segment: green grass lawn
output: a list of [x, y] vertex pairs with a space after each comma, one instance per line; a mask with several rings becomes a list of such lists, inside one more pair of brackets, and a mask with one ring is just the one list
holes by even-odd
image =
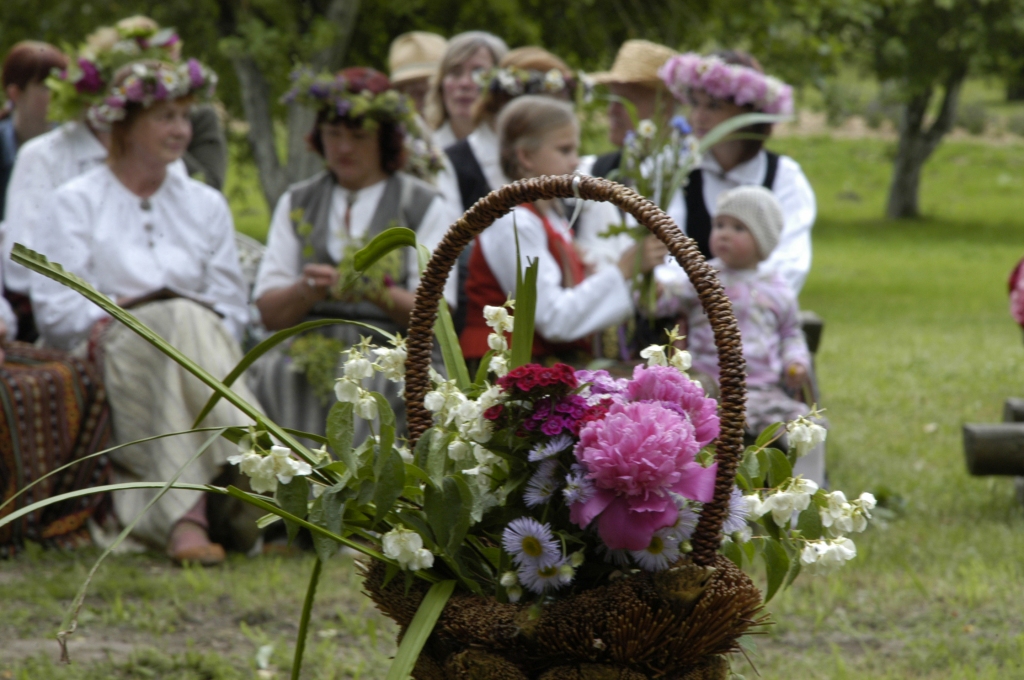
[[[1024, 162], [1019, 149], [960, 143], [944, 145], [926, 168], [922, 201], [926, 219], [902, 222], [881, 221], [889, 173], [889, 147], [886, 142], [788, 138], [772, 146], [799, 159], [818, 194], [820, 217], [814, 236], [814, 267], [800, 301], [827, 320], [817, 368], [831, 426], [828, 454], [832, 485], [855, 495], [868, 489], [897, 509], [894, 519], [858, 538], [859, 557], [843, 571], [827, 577], [806, 577], [770, 604], [775, 623], [750, 655], [763, 678], [1024, 678], [1024, 512], [1014, 502], [1011, 480], [970, 478], [964, 468], [960, 430], [962, 422], [999, 420], [1004, 397], [1024, 394], [1021, 333], [1008, 316], [1005, 279], [1024, 249]], [[287, 672], [257, 674], [254, 658], [259, 646], [274, 644], [271, 665], [286, 669], [297, 625], [310, 558], [232, 559], [224, 570], [176, 570], [157, 557], [116, 557], [102, 569], [88, 601], [70, 667], [58, 667], [52, 635], [95, 553], [64, 555], [43, 552], [0, 564], [0, 678], [286, 678]], [[383, 678], [394, 630], [362, 597], [350, 558], [338, 558], [325, 568], [304, 678]], [[232, 197], [239, 228], [258, 235], [267, 217], [259, 202]], [[735, 669], [749, 679], [756, 675], [741, 658]]]

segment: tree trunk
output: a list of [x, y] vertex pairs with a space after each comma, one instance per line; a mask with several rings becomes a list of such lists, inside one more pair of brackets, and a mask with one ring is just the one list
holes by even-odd
[[[306, 138], [315, 123], [316, 111], [294, 104], [289, 105], [286, 119], [287, 141], [287, 161], [283, 165], [278, 154], [272, 110], [272, 91], [255, 60], [247, 55], [240, 55], [231, 60], [241, 85], [243, 106], [250, 128], [248, 137], [259, 175], [262, 190], [268, 205], [272, 211], [289, 185], [310, 177], [323, 167], [322, 159], [309, 149]], [[353, 33], [361, 0], [333, 0], [324, 15], [338, 26], [338, 37], [333, 44], [313, 57], [312, 62], [314, 69], [337, 69], [342, 65]]]
[[946, 82], [941, 108], [934, 122], [926, 128], [924, 122], [933, 92], [931, 88], [912, 96], [905, 105], [899, 128], [899, 140], [887, 205], [886, 216], [891, 219], [918, 217], [920, 179], [922, 167], [946, 134], [952, 129], [960, 92], [966, 73], [965, 67], [949, 77]]

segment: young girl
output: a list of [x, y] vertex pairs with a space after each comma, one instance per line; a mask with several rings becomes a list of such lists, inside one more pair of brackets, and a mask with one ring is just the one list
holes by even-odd
[[[467, 322], [460, 339], [466, 358], [481, 358], [488, 350], [487, 337], [491, 331], [484, 321], [483, 309], [485, 305], [500, 306], [514, 293], [516, 276], [516, 231], [523, 268], [529, 259], [539, 260], [534, 352], [538, 358], [553, 357], [569, 359], [578, 351], [588, 352], [587, 335], [622, 322], [634, 312], [629, 282], [638, 267], [645, 273], [664, 260], [668, 249], [652, 235], [641, 244], [642, 251], [638, 264], [635, 246], [623, 254], [617, 267], [608, 267], [588, 277], [575, 248], [572, 233], [559, 200], [544, 200], [518, 206], [479, 236], [473, 249], [467, 286], [468, 295]], [[571, 105], [548, 97], [527, 95], [514, 100], [502, 112], [497, 123], [503, 172], [512, 180], [542, 176], [571, 174], [576, 168], [579, 131]]]
[[[747, 370], [747, 430], [756, 434], [772, 423], [791, 420], [809, 413], [808, 405], [789, 396], [807, 384], [810, 366], [810, 356], [800, 325], [797, 299], [780, 273], [759, 271], [758, 265], [768, 258], [779, 242], [784, 220], [779, 202], [771, 191], [761, 186], [743, 186], [721, 193], [710, 236], [711, 266], [715, 268], [730, 300], [740, 329]], [[693, 287], [687, 282], [667, 285], [664, 302], [669, 312], [683, 318], [688, 328], [687, 341], [693, 362], [693, 374], [712, 392], [717, 390], [719, 367], [712, 329]], [[798, 461], [795, 474], [801, 474], [821, 485], [824, 480], [824, 453], [820, 445]]]

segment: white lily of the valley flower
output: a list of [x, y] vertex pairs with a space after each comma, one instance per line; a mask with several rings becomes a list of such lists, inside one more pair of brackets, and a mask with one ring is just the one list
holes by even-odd
[[668, 360], [663, 346], [659, 345], [651, 345], [640, 351], [640, 356], [647, 360], [648, 366], [668, 366]]
[[460, 461], [468, 458], [471, 452], [471, 448], [469, 444], [459, 439], [455, 439], [448, 445], [448, 455], [451, 460], [456, 461]]
[[378, 415], [378, 405], [375, 397], [370, 392], [365, 392], [355, 405], [355, 414], [359, 417], [365, 420], [371, 421], [376, 419]]
[[294, 476], [305, 476], [312, 473], [312, 469], [310, 465], [304, 461], [292, 457], [291, 450], [285, 447], [275, 445], [271, 447], [269, 456], [274, 462], [275, 471], [278, 481], [283, 484], [289, 484]]
[[796, 448], [796, 454], [798, 458], [810, 452], [813, 448], [826, 440], [827, 432], [825, 428], [802, 416], [787, 425], [790, 444]]
[[362, 395], [363, 389], [358, 383], [346, 378], [339, 378], [335, 384], [335, 394], [339, 402], [346, 403], [357, 403]]
[[379, 348], [375, 350], [377, 361], [372, 365], [378, 370], [389, 380], [396, 383], [404, 381], [405, 373], [405, 365], [407, 357], [407, 353], [404, 340], [399, 339], [398, 344], [392, 348]]
[[514, 318], [509, 314], [507, 309], [503, 306], [494, 306], [486, 305], [483, 311], [486, 324], [499, 334], [512, 332], [514, 327]]
[[489, 334], [487, 339], [489, 348], [496, 352], [504, 352], [508, 350], [508, 344], [504, 335], [496, 333]]
[[816, 483], [798, 476], [783, 484], [778, 491], [772, 494], [764, 500], [764, 504], [770, 511], [776, 524], [781, 526], [790, 521], [793, 515], [807, 509], [811, 501], [811, 496], [819, 489]]
[[670, 364], [681, 372], [685, 372], [691, 368], [692, 364], [692, 357], [688, 351], [675, 349], [670, 360]]
[[837, 490], [825, 495], [827, 506], [819, 509], [822, 526], [837, 534], [848, 532], [852, 530], [852, 516], [853, 508], [841, 490]]
[[801, 564], [809, 571], [815, 573], [826, 573], [834, 570], [856, 557], [856, 546], [849, 538], [841, 537], [829, 540], [808, 541], [801, 552], [800, 557]]
[[412, 571], [432, 567], [434, 559], [432, 553], [424, 548], [422, 538], [417, 532], [399, 527], [385, 534], [382, 538], [382, 546], [385, 556], [398, 561], [402, 568]]
[[490, 361], [489, 368], [497, 377], [502, 377], [508, 374], [509, 370], [507, 361], [504, 356], [493, 356]]
[[344, 364], [344, 376], [350, 380], [357, 381], [372, 377], [374, 371], [370, 360], [354, 349], [349, 351], [349, 358]]
[[517, 574], [513, 571], [507, 571], [502, 574], [500, 581], [501, 587], [509, 588], [518, 584], [518, 579]]
[[747, 504], [747, 513], [749, 518], [754, 520], [758, 519], [768, 512], [769, 512], [771, 508], [765, 504], [757, 493], [753, 493], [743, 497]]

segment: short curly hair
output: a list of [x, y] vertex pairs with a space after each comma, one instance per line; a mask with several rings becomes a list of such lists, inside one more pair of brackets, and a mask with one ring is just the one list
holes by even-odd
[[[380, 153], [381, 169], [389, 175], [402, 169], [406, 162], [405, 141], [406, 130], [399, 122], [387, 122], [379, 124], [377, 129]], [[351, 67], [338, 72], [349, 84], [350, 89], [356, 92], [368, 91], [376, 95], [394, 88], [386, 75], [374, 69], [366, 67]], [[347, 115], [339, 116], [332, 108], [323, 108], [318, 111], [314, 126], [307, 136], [307, 140], [311, 148], [323, 158], [324, 149], [320, 126], [326, 124], [340, 124], [352, 129], [360, 128], [364, 122], [362, 118], [354, 118]]]

